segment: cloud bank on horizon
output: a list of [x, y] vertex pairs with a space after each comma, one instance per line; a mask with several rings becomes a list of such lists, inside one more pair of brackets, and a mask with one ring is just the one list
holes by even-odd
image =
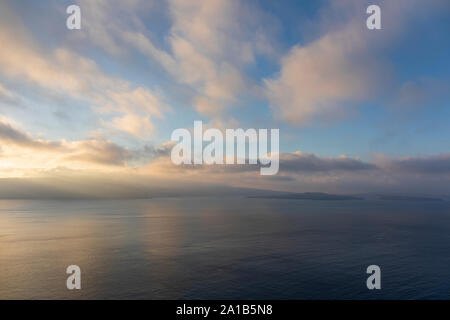
[[[287, 191], [317, 191], [341, 193], [384, 192], [447, 194], [450, 186], [450, 104], [450, 65], [449, 54], [450, 4], [446, 0], [420, 1], [286, 1], [282, 2], [225, 0], [195, 1], [176, 0], [156, 1], [81, 0], [77, 1], [7, 1], [0, 3], [0, 186], [21, 185], [3, 196], [19, 195], [26, 185], [57, 184], [58, 179], [83, 186], [87, 193], [96, 188], [87, 181], [108, 182], [115, 175], [116, 194], [146, 187], [148, 181], [159, 181], [154, 186], [179, 187], [187, 193], [195, 184], [204, 185], [212, 181], [219, 185]], [[280, 128], [280, 173], [272, 177], [259, 176], [257, 166], [174, 166], [170, 160], [170, 133], [177, 128], [191, 128], [194, 120], [201, 120], [211, 128]], [[377, 3], [382, 9], [382, 30], [366, 29], [366, 7]], [[65, 23], [67, 6], [74, 3], [81, 7], [82, 30], [68, 30]]]

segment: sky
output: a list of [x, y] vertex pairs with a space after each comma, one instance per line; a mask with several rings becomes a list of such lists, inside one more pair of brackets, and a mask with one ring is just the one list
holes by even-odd
[[[114, 196], [140, 194], [175, 189], [181, 194], [190, 192], [197, 187], [207, 185], [303, 192], [314, 191], [341, 193], [379, 192], [388, 193], [448, 194], [450, 183], [450, 58], [450, 2], [443, 0], [339, 1], [175, 0], [144, 0], [17, 1], [3, 0], [0, 4], [0, 185], [0, 197], [31, 196], [44, 188], [82, 195], [99, 194], [99, 186], [114, 185]], [[274, 177], [260, 176], [256, 166], [176, 166], [170, 161], [171, 133], [178, 128], [192, 128], [195, 120], [202, 120], [206, 128], [280, 128], [280, 172]], [[368, 30], [366, 9], [371, 3], [381, 7], [381, 30]], [[66, 7], [76, 3], [81, 9], [81, 30], [68, 30]]]

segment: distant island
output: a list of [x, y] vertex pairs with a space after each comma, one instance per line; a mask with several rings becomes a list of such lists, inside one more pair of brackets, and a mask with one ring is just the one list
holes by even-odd
[[423, 197], [413, 196], [393, 195], [376, 195], [376, 199], [379, 200], [398, 201], [444, 201], [443, 199], [439, 198]]
[[330, 194], [318, 192], [307, 192], [303, 193], [292, 193], [272, 195], [250, 196], [248, 198], [255, 198], [276, 199], [285, 199], [308, 200], [363, 200], [364, 198], [354, 196]]

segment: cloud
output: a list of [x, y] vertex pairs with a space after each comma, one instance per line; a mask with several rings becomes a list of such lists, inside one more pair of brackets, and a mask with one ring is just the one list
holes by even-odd
[[450, 174], [450, 154], [442, 154], [438, 155], [423, 157], [408, 157], [397, 159], [385, 159], [379, 160], [381, 166], [385, 167], [384, 168], [394, 172], [403, 172], [415, 174], [424, 174], [441, 175], [445, 175]]
[[[118, 7], [102, 1], [80, 1], [81, 6], [88, 9], [86, 31], [91, 42], [114, 54], [123, 54], [126, 49], [130, 51], [135, 50], [160, 64], [177, 83], [188, 87], [191, 91], [191, 102], [195, 110], [204, 115], [215, 117], [223, 114], [226, 109], [235, 103], [240, 95], [246, 95], [253, 90], [252, 80], [245, 75], [244, 69], [255, 62], [257, 55], [274, 55], [274, 49], [267, 36], [269, 28], [262, 22], [262, 12], [244, 1], [230, 0], [193, 1], [168, 0], [168, 18], [171, 24], [164, 41], [168, 48], [163, 50], [155, 44], [154, 37], [146, 28], [138, 13], [150, 7], [146, 2], [136, 1], [119, 12]], [[120, 22], [112, 24], [110, 20], [117, 21], [119, 16], [125, 16], [130, 23], [126, 25]], [[152, 12], [153, 7], [147, 10]]]
[[280, 167], [279, 173], [272, 179], [260, 176], [260, 164], [251, 165], [247, 164], [207, 165], [176, 165], [172, 163], [169, 152], [160, 156], [139, 170], [146, 174], [149, 173], [162, 176], [168, 176], [187, 177], [194, 180], [198, 179], [202, 181], [215, 180], [220, 180], [233, 182], [237, 182], [247, 177], [262, 179], [266, 182], [271, 182], [272, 180], [285, 181], [292, 181], [303, 175], [316, 176], [323, 176], [360, 173], [363, 174], [378, 170], [378, 168], [375, 164], [364, 162], [358, 159], [350, 158], [346, 156], [342, 156], [335, 158], [322, 158], [312, 154], [297, 151], [292, 153], [279, 153]]
[[126, 114], [125, 116], [121, 117], [114, 118], [111, 123], [113, 127], [114, 127], [125, 132], [127, 132], [139, 138], [143, 139], [148, 136], [153, 132], [154, 128], [152, 124], [148, 118], [142, 118], [136, 115], [132, 114]]
[[0, 83], [0, 101], [6, 102], [9, 103], [14, 102], [16, 101], [16, 97], [14, 93], [13, 93], [2, 85], [2, 83]]
[[19, 130], [20, 129], [15, 128], [9, 119], [3, 118], [5, 117], [0, 117], [0, 141], [6, 144], [6, 143], [23, 147], [35, 149], [58, 150], [62, 149], [61, 143], [49, 142], [33, 138], [28, 134]]
[[[366, 162], [357, 158], [353, 158], [343, 155], [336, 157], [320, 157], [314, 154], [299, 151], [289, 153], [285, 152], [279, 154], [280, 168], [279, 172], [283, 175], [289, 175], [291, 176], [307, 174], [311, 175], [346, 174], [382, 174], [391, 175], [407, 173], [416, 174], [445, 174], [450, 173], [450, 154], [444, 154], [422, 157], [393, 158], [378, 154], [373, 162]], [[180, 174], [205, 173], [213, 173], [240, 174], [244, 172], [251, 172], [259, 175], [260, 164], [252, 165], [247, 164], [243, 165], [234, 164], [222, 165], [177, 165], [173, 164], [170, 158], [171, 149], [175, 143], [170, 141], [157, 149], [153, 147], [151, 152], [156, 156], [156, 160], [149, 163], [145, 170], [150, 169], [155, 172], [159, 172], [162, 174], [175, 172]]]
[[425, 157], [391, 158], [384, 156], [379, 156], [373, 161], [366, 162], [359, 159], [343, 156], [332, 158], [326, 158], [311, 154], [298, 151], [297, 152], [280, 154], [280, 172], [275, 176], [271, 177], [261, 176], [259, 171], [260, 165], [174, 165], [168, 155], [163, 155], [137, 170], [138, 174], [154, 176], [163, 179], [183, 181], [194, 183], [207, 183], [213, 181], [220, 181], [225, 185], [236, 187], [268, 189], [273, 190], [295, 192], [306, 192], [315, 191], [337, 193], [357, 193], [376, 192], [380, 193], [425, 194], [445, 195], [450, 187], [450, 154]]
[[[48, 50], [38, 46], [29, 37], [26, 30], [13, 21], [8, 24], [14, 14], [3, 5], [1, 17], [9, 17], [0, 23], [0, 41], [4, 44], [0, 53], [0, 72], [5, 75], [31, 84], [47, 91], [49, 95], [56, 93], [69, 96], [88, 103], [94, 112], [105, 114], [121, 115], [125, 120], [137, 116], [143, 117], [147, 120], [136, 123], [138, 131], [144, 131], [151, 127], [150, 117], [162, 118], [164, 112], [171, 109], [162, 100], [161, 94], [153, 92], [146, 88], [134, 85], [126, 80], [105, 74], [94, 61], [76, 54], [68, 49], [60, 48]], [[125, 132], [130, 132], [127, 126], [119, 125], [118, 129], [126, 128]]]
[[[241, 103], [240, 98], [253, 94], [262, 74], [270, 73], [272, 60], [280, 54], [274, 46], [272, 37], [273, 21], [252, 2], [232, 0], [190, 1], [170, 0], [166, 2], [148, 1], [89, 0], [80, 2], [83, 14], [82, 31], [64, 34], [64, 41], [49, 41], [35, 30], [29, 31], [17, 16], [2, 3], [0, 7], [0, 40], [3, 45], [0, 55], [0, 75], [6, 86], [0, 85], [0, 101], [4, 103], [23, 98], [38, 108], [46, 106], [32, 98], [42, 94], [53, 98], [52, 103], [69, 107], [76, 119], [69, 118], [71, 127], [93, 122], [91, 117], [77, 110], [78, 105], [88, 105], [95, 113], [94, 122], [110, 132], [120, 131], [143, 140], [150, 139], [155, 133], [156, 121], [164, 118], [170, 109], [159, 89], [151, 89], [133, 82], [149, 73], [133, 74], [133, 80], [126, 80], [104, 70], [103, 65], [119, 73], [124, 71], [135, 58], [139, 69], [145, 65], [168, 90], [175, 87], [190, 97], [181, 104], [190, 104], [201, 114], [213, 118], [208, 126], [224, 129], [238, 126], [227, 114], [228, 108]], [[173, 166], [169, 157], [173, 142], [156, 147], [132, 140], [132, 149], [117, 144], [131, 141], [128, 136], [111, 140], [102, 135], [85, 139], [79, 131], [74, 133], [75, 139], [70, 141], [31, 134], [9, 119], [0, 116], [0, 175], [7, 176], [53, 173], [62, 167], [81, 175], [93, 172], [126, 174], [131, 172], [143, 180], [157, 178], [159, 182], [184, 180], [185, 192], [191, 184], [215, 182], [226, 185], [295, 191], [361, 192], [383, 190], [404, 190], [442, 192], [449, 186], [449, 156], [445, 154], [427, 157], [392, 158], [370, 161], [347, 157], [322, 157], [301, 151], [280, 154], [280, 173], [273, 177], [260, 177], [259, 166], [244, 165], [226, 166]], [[383, 31], [368, 33], [365, 27], [365, 2], [343, 0], [327, 3], [327, 8], [319, 12], [324, 17], [301, 42], [287, 49], [279, 61], [279, 72], [265, 79], [262, 85], [275, 116], [290, 123], [303, 125], [311, 122], [344, 115], [353, 107], [374, 97], [383, 100], [379, 94], [383, 85], [390, 86], [389, 71], [383, 51], [402, 31], [398, 26], [407, 25], [413, 10], [427, 17], [426, 5], [432, 7], [436, 2], [418, 5], [417, 1], [382, 2]], [[396, 106], [413, 107], [448, 98], [448, 85], [435, 78], [417, 78], [403, 83], [394, 78], [391, 92], [398, 88]], [[156, 15], [155, 9], [164, 9], [163, 25], [154, 30], [148, 18]], [[104, 49], [111, 56], [105, 57], [91, 46], [83, 47], [74, 38]], [[158, 79], [160, 70], [153, 68], [156, 61], [173, 80]], [[78, 50], [106, 59], [100, 63], [85, 57]], [[35, 126], [43, 125], [47, 115], [38, 116]], [[265, 114], [259, 114], [254, 120], [258, 124], [267, 119]], [[247, 120], [255, 115], [246, 112], [241, 118]], [[44, 42], [46, 46], [40, 45], [28, 32]], [[55, 134], [66, 134], [70, 128], [65, 128]], [[58, 104], [65, 99], [76, 104]], [[21, 116], [24, 110], [10, 113]], [[143, 58], [149, 58], [149, 65], [143, 63]], [[56, 132], [52, 127], [44, 132]]]
[[[386, 58], [385, 49], [394, 43], [421, 12], [428, 14], [439, 11], [448, 6], [444, 1], [431, 1], [425, 5], [419, 1], [378, 1], [383, 13], [382, 21], [383, 29], [372, 32], [365, 27], [366, 9], [370, 2], [350, 0], [335, 2], [327, 2], [319, 12], [319, 19], [306, 28], [305, 41], [292, 46], [280, 61], [279, 73], [263, 79], [263, 90], [258, 85], [259, 80], [253, 79], [246, 71], [255, 66], [259, 56], [271, 59], [283, 54], [275, 44], [273, 33], [276, 28], [276, 20], [252, 3], [235, 0], [190, 1], [180, 0], [169, 0], [163, 3], [137, 0], [125, 3], [117, 1], [84, 1], [78, 1], [85, 10], [83, 36], [93, 44], [101, 47], [111, 54], [121, 56], [126, 54], [139, 52], [160, 65], [177, 83], [189, 88], [190, 102], [197, 112], [214, 119], [225, 116], [230, 107], [237, 104], [242, 97], [263, 92], [273, 111], [274, 117], [292, 124], [305, 125], [317, 120], [327, 120], [345, 117], [357, 108], [358, 104], [390, 94], [399, 89], [399, 102], [407, 101], [411, 85], [402, 83], [396, 79]], [[142, 16], [160, 15], [157, 20], [165, 27], [158, 26], [159, 35], [155, 35]]]
[[305, 153], [301, 151], [297, 151], [293, 153], [285, 153], [280, 156], [280, 170], [294, 172], [320, 172], [343, 171], [354, 171], [375, 169], [377, 167], [373, 164], [362, 162], [364, 161], [343, 156], [336, 158], [320, 158], [313, 154]]
[[93, 44], [104, 49], [111, 54], [118, 56], [124, 56], [127, 52], [127, 48], [122, 45], [121, 36], [120, 30], [127, 30], [131, 27], [136, 28], [142, 27], [142, 23], [137, 16], [137, 12], [146, 12], [155, 5], [155, 1], [130, 0], [125, 2], [118, 0], [78, 0], [77, 2], [82, 9], [83, 17], [82, 32], [76, 34], [76, 37], [87, 38]]
[[196, 90], [197, 96], [194, 100], [196, 110], [204, 114], [213, 114], [222, 110], [228, 104], [233, 103], [235, 98], [246, 88], [247, 83], [244, 74], [237, 68], [253, 60], [253, 50], [251, 41], [243, 42], [242, 37], [238, 30], [239, 26], [244, 27], [242, 31], [245, 32], [245, 26], [237, 19], [239, 5], [238, 1], [228, 1], [218, 0], [203, 2], [194, 2], [174, 0], [170, 2], [170, 10], [173, 20], [170, 41], [177, 67], [177, 76]]
[[398, 96], [398, 104], [417, 104], [424, 103], [428, 97], [438, 94], [442, 95], [445, 88], [431, 81], [422, 81], [411, 83], [404, 83], [396, 78], [394, 66], [389, 60], [386, 54], [386, 48], [395, 46], [395, 41], [406, 34], [419, 14], [433, 15], [446, 5], [441, 1], [429, 1], [426, 5], [419, 1], [378, 1], [382, 9], [382, 30], [367, 31], [365, 20], [365, 9], [371, 2], [347, 0], [330, 3], [322, 12], [321, 20], [315, 23], [312, 34], [320, 34], [310, 42], [296, 44], [281, 59], [279, 73], [264, 80], [266, 95], [272, 109], [274, 117], [295, 125], [306, 125], [319, 121], [345, 117], [361, 103], [388, 96]]
[[177, 69], [174, 75], [195, 90], [196, 95], [193, 100], [195, 109], [200, 113], [214, 117], [233, 105], [239, 97], [250, 94], [256, 85], [245, 73], [245, 69], [254, 64], [258, 56], [270, 57], [274, 55], [274, 46], [267, 23], [271, 21], [270, 17], [264, 13], [258, 8], [245, 1], [231, 0], [194, 1], [170, 0], [169, 5], [170, 14], [172, 18], [172, 25], [169, 40]]
[[6, 118], [0, 118], [0, 141], [2, 144], [2, 151], [0, 155], [2, 159], [2, 164], [0, 167], [0, 172], [4, 169], [13, 168], [16, 170], [23, 168], [29, 168], [40, 169], [38, 168], [51, 169], [60, 166], [65, 166], [69, 168], [94, 168], [101, 169], [105, 166], [125, 166], [128, 160], [132, 160], [134, 156], [133, 152], [110, 141], [94, 139], [74, 141], [49, 141], [32, 137], [29, 133], [23, 131]]
[[330, 31], [311, 43], [300, 45], [296, 45], [282, 58], [279, 74], [271, 78], [265, 79], [266, 94], [269, 101], [275, 117], [293, 124], [304, 125], [314, 120], [329, 119], [348, 110], [349, 105], [366, 99], [377, 85], [382, 65], [374, 63], [373, 54], [370, 49], [370, 40], [364, 32], [360, 19], [353, 19], [343, 26], [339, 25], [329, 26]]
[[[164, 194], [164, 190], [181, 195], [191, 194], [196, 185], [211, 185], [240, 188], [254, 188], [296, 192], [318, 191], [336, 193], [357, 193], [372, 192], [397, 193], [444, 194], [450, 187], [450, 155], [446, 154], [424, 157], [390, 158], [386, 156], [378, 156], [374, 162], [366, 162], [359, 159], [345, 156], [326, 158], [300, 151], [280, 154], [280, 173], [273, 177], [260, 176], [260, 165], [189, 165], [175, 166], [170, 159], [170, 152], [175, 142], [169, 142], [157, 147], [148, 145], [136, 150], [131, 150], [101, 138], [73, 141], [51, 141], [35, 138], [28, 133], [20, 129], [18, 124], [6, 118], [0, 120], [0, 140], [2, 144], [0, 168], [1, 177], [40, 177], [55, 178], [63, 169], [63, 175], [71, 174], [71, 180], [86, 183], [89, 176], [98, 183], [106, 180], [99, 175], [111, 173], [129, 178], [116, 181], [117, 192], [109, 194], [103, 193], [98, 197], [145, 197], [151, 189], [154, 194]], [[67, 190], [61, 197], [76, 197], [81, 189]], [[145, 181], [160, 181], [150, 189], [143, 185]], [[56, 192], [58, 183], [47, 181], [49, 188]], [[27, 183], [25, 179], [20, 185], [28, 190]], [[176, 188], [171, 191], [162, 187], [164, 185]], [[10, 195], [17, 194], [19, 189], [11, 191]], [[39, 197], [37, 190], [32, 196]], [[122, 196], [117, 190], [123, 190]], [[209, 189], [205, 187], [202, 192]], [[130, 184], [133, 179], [137, 180]]]
[[124, 166], [127, 160], [131, 159], [132, 155], [130, 151], [117, 145], [109, 141], [87, 140], [89, 141], [78, 141], [70, 144], [72, 151], [70, 155], [63, 158], [63, 160], [74, 161], [78, 161], [97, 164], [112, 165]]

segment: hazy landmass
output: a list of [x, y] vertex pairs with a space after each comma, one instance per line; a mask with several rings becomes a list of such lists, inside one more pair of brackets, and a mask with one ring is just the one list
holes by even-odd
[[22, 179], [18, 178], [0, 179], [0, 199], [140, 199], [164, 197], [221, 196], [237, 196], [266, 199], [293, 199], [316, 200], [363, 200], [363, 197], [348, 195], [341, 195], [317, 192], [296, 193], [250, 188], [244, 188], [203, 183], [191, 183], [183, 181], [175, 182], [170, 182], [153, 179], [146, 180], [121, 177], [103, 177], [94, 176], [81, 179], [71, 177], [45, 178], [34, 178]]
[[412, 196], [398, 195], [378, 195], [375, 197], [379, 200], [399, 201], [442, 201], [444, 200], [440, 198], [428, 197]]
[[354, 196], [346, 195], [340, 195], [324, 193], [316, 192], [307, 192], [303, 193], [295, 193], [281, 194], [277, 194], [258, 196], [250, 196], [250, 198], [257, 198], [278, 199], [287, 199], [310, 200], [363, 200], [363, 198]]
[[0, 179], [0, 199], [142, 199], [164, 197], [191, 197], [204, 196], [208, 197], [219, 196], [261, 196], [263, 197], [273, 195], [285, 194], [285, 192], [250, 188], [235, 187], [211, 183], [195, 183], [188, 181], [170, 181], [152, 178], [143, 179], [142, 177], [124, 176], [113, 176], [109, 177], [102, 175], [93, 175], [89, 177], [62, 176], [50, 178], [10, 178]]
[[223, 197], [236, 196], [252, 198], [271, 199], [325, 200], [346, 200], [427, 201], [441, 201], [450, 200], [449, 196], [431, 196], [418, 194], [410, 195], [367, 193], [369, 194], [339, 194], [319, 192], [291, 192], [252, 188], [237, 187], [216, 183], [194, 183], [188, 180], [172, 180], [153, 178], [146, 178], [130, 175], [94, 175], [80, 177], [78, 176], [63, 175], [55, 177], [25, 178], [8, 178], [0, 179], [0, 199], [143, 199], [163, 197]]

